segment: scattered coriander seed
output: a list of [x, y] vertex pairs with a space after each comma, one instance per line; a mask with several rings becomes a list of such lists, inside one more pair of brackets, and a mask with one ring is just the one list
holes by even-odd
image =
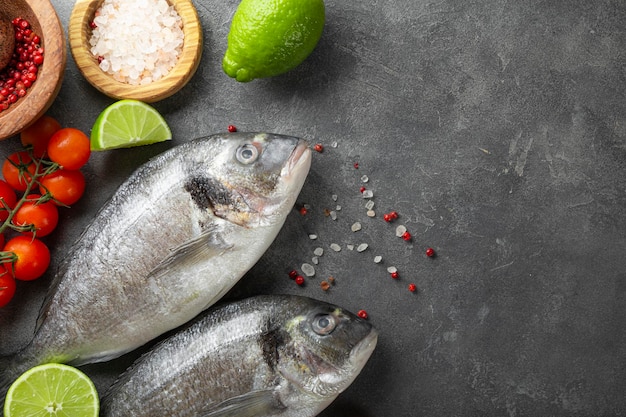
[[426, 251], [426, 256], [430, 257], [434, 257], [435, 253], [434, 249], [432, 248], [428, 248]]
[[361, 223], [357, 222], [355, 222], [351, 227], [352, 232], [356, 232], [361, 230], [362, 228], [362, 227]]
[[330, 248], [334, 251], [337, 252], [341, 251], [341, 246], [335, 243], [331, 243], [333, 244], [330, 244]]
[[330, 287], [330, 284], [326, 281], [321, 281], [320, 286], [323, 291], [328, 291]]
[[335, 281], [335, 278], [333, 276], [329, 276], [328, 279], [328, 281], [329, 283], [334, 285]]
[[402, 237], [407, 231], [406, 227], [402, 225], [401, 225], [397, 227], [395, 233], [397, 237]]
[[324, 252], [324, 249], [320, 247], [319, 247], [314, 250], [314, 255], [320, 257], [318, 256], [322, 256]]
[[363, 319], [368, 319], [368, 313], [366, 312], [367, 311], [362, 309], [357, 312], [358, 317], [362, 318]]
[[315, 270], [313, 266], [312, 265], [307, 263], [303, 263], [301, 267], [302, 272], [307, 276], [310, 277], [315, 276]]
[[374, 257], [374, 262], [376, 263], [380, 263], [382, 260], [382, 256], [378, 255]]
[[365, 251], [368, 247], [368, 244], [366, 243], [360, 243], [357, 248], [357, 252], [361, 252]]

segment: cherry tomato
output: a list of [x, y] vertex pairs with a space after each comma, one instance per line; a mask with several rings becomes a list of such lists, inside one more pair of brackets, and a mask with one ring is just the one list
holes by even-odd
[[90, 147], [90, 139], [80, 130], [73, 128], [62, 128], [53, 134], [49, 141], [47, 150], [49, 159], [61, 165], [64, 169], [73, 170], [77, 170], [87, 163], [91, 152]]
[[49, 141], [52, 135], [56, 132], [61, 129], [60, 123], [55, 119], [49, 116], [45, 115], [41, 117], [34, 123], [22, 131], [20, 135], [21, 141], [24, 146], [33, 146], [33, 153], [35, 157], [40, 158], [46, 154]]
[[84, 192], [86, 184], [85, 178], [81, 171], [60, 169], [48, 175], [44, 176], [40, 179], [40, 191], [42, 195], [49, 192], [54, 199], [63, 205], [72, 205], [80, 199]]
[[31, 194], [27, 196], [27, 201], [23, 203], [14, 215], [12, 222], [17, 226], [24, 226], [33, 225], [35, 229], [35, 233], [31, 232], [23, 232], [24, 235], [32, 237], [34, 236], [41, 237], [48, 235], [55, 229], [58, 223], [59, 216], [57, 207], [52, 201], [42, 202], [38, 202], [42, 196], [38, 194]]
[[13, 188], [3, 180], [0, 180], [0, 222], [5, 221], [9, 215], [9, 211], [14, 207], [17, 202], [17, 197], [15, 192]]
[[31, 175], [35, 173], [36, 167], [27, 151], [20, 151], [9, 155], [3, 164], [2, 173], [6, 182], [14, 189], [22, 192], [26, 190], [27, 185], [31, 178]]
[[14, 295], [16, 290], [16, 285], [15, 280], [7, 271], [4, 265], [0, 264], [0, 308], [6, 306], [10, 302]]
[[48, 248], [41, 240], [23, 235], [19, 235], [9, 240], [5, 245], [3, 250], [9, 252], [13, 252], [17, 258], [11, 269], [11, 265], [4, 265], [10, 273], [16, 279], [27, 281], [33, 280], [42, 276], [47, 269], [50, 263], [50, 253]]

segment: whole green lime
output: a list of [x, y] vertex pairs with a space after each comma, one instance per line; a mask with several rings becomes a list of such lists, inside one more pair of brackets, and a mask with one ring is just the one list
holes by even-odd
[[225, 73], [241, 82], [247, 82], [257, 78], [270, 77], [284, 73], [296, 67], [309, 56], [317, 44], [322, 34], [325, 18], [324, 0], [242, 0], [233, 17], [228, 37], [228, 45], [222, 63]]

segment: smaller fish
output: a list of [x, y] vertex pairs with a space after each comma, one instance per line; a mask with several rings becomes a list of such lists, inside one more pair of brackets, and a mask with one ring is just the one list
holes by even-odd
[[150, 417], [260, 417], [271, 416], [292, 417], [311, 417], [317, 415], [351, 384], [365, 366], [377, 343], [377, 332], [370, 323], [339, 307], [301, 296], [265, 295], [250, 298], [214, 307], [190, 325], [159, 344], [139, 359], [112, 386], [102, 400], [101, 416]]

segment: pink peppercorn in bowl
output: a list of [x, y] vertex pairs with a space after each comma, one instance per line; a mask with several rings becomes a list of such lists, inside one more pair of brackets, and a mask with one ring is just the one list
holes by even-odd
[[[16, 100], [8, 105], [4, 105], [0, 111], [0, 141], [18, 134], [44, 114], [52, 104], [59, 92], [62, 84], [67, 58], [65, 38], [62, 25], [50, 0], [11, 0], [1, 2], [0, 11], [10, 20], [25, 21], [24, 26], [37, 37], [38, 53], [38, 64], [35, 69], [31, 69], [28, 82], [26, 79], [27, 68], [21, 69], [22, 76], [27, 85]], [[32, 53], [26, 52], [27, 56], [23, 58], [32, 67]], [[16, 42], [16, 49], [20, 43]], [[15, 62], [8, 65], [13, 66]]]
[[168, 5], [172, 6], [182, 21], [182, 48], [174, 66], [160, 79], [144, 84], [132, 84], [121, 81], [101, 68], [100, 63], [103, 57], [94, 55], [90, 41], [94, 31], [97, 26], [94, 19], [105, 0], [77, 0], [71, 15], [69, 25], [69, 35], [70, 49], [78, 68], [87, 81], [98, 90], [109, 97], [117, 99], [135, 99], [150, 103], [164, 99], [174, 94], [187, 84], [196, 71], [200, 61], [203, 43], [202, 31], [197, 12], [191, 0], [167, 0]]

